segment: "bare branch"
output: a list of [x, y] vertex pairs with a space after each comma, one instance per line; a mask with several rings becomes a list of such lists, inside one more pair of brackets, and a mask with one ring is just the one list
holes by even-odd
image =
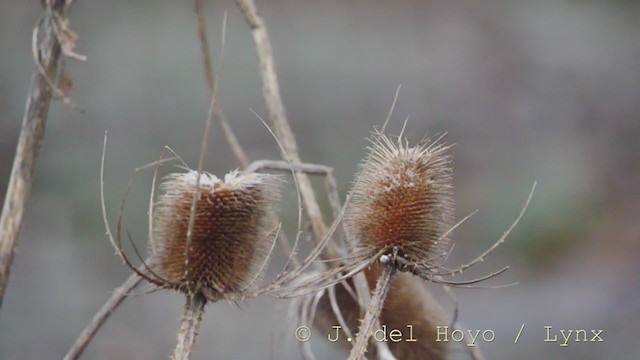
[[[284, 159], [290, 158], [294, 166], [302, 163], [295, 138], [286, 115], [285, 108], [281, 97], [272, 48], [264, 21], [258, 15], [256, 6], [253, 0], [235, 0], [252, 32], [254, 43], [258, 57], [263, 86], [263, 95], [268, 111], [269, 117], [274, 127], [275, 132], [283, 145], [282, 155]], [[296, 176], [299, 182], [302, 199], [310, 221], [313, 234], [316, 243], [320, 242], [327, 230], [311, 184], [307, 175], [302, 173], [297, 173]], [[327, 253], [331, 257], [337, 257], [332, 253], [333, 247], [326, 247]]]
[[[0, 221], [0, 308], [3, 301], [19, 233], [27, 203], [30, 197], [34, 172], [42, 142], [50, 104], [54, 91], [50, 85], [48, 80], [56, 78], [62, 53], [62, 49], [53, 27], [54, 20], [50, 15], [46, 17], [36, 25], [38, 30], [41, 26], [44, 31], [44, 38], [38, 47], [38, 63], [45, 72], [39, 71], [35, 73], [27, 100], [20, 133]], [[68, 5], [64, 0], [48, 1], [47, 5], [52, 12], [63, 13], [59, 16], [66, 16]]]
[[[197, 19], [197, 28], [201, 51], [202, 60], [210, 98], [213, 95], [216, 84], [210, 57], [210, 51], [206, 31], [206, 27], [201, 0], [194, 0], [194, 9]], [[227, 120], [218, 103], [216, 102], [213, 108], [213, 113], [215, 117], [219, 122], [225, 138], [236, 160], [243, 168], [247, 166], [249, 162], [247, 157], [234, 132]]]

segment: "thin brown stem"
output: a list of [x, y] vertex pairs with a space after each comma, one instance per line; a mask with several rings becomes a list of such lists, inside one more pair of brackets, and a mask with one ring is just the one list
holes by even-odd
[[[194, 0], [194, 11], [196, 15], [198, 36], [201, 50], [202, 61], [209, 93], [209, 98], [213, 95], [216, 84], [210, 56], [210, 50], [208, 40], [206, 33], [206, 24], [203, 12], [201, 0]], [[243, 168], [247, 166], [249, 161], [232, 128], [228, 122], [225, 115], [220, 108], [219, 104], [216, 102], [213, 108], [213, 113], [215, 117], [219, 122], [225, 138], [229, 147], [237, 161]]]
[[379, 318], [388, 292], [390, 287], [392, 277], [395, 272], [395, 268], [392, 266], [385, 266], [382, 273], [379, 278], [373, 295], [361, 324], [360, 328], [353, 347], [348, 358], [350, 360], [359, 360], [363, 358], [368, 346], [369, 340], [373, 332], [374, 327]]
[[199, 327], [204, 313], [204, 308], [206, 304], [206, 298], [200, 293], [195, 293], [191, 295], [187, 295], [185, 307], [181, 324], [177, 339], [177, 344], [174, 353], [173, 360], [186, 360], [190, 359], [191, 353], [194, 347], [198, 332]]
[[[257, 8], [253, 0], [235, 0], [252, 32], [254, 43], [257, 53], [263, 86], [262, 90], [269, 116], [274, 128], [275, 132], [283, 147], [282, 155], [285, 161], [288, 157], [295, 166], [303, 162], [299, 154], [295, 136], [290, 126], [280, 92], [271, 43], [268, 34], [264, 21], [257, 13]], [[316, 243], [320, 242], [327, 230], [310, 181], [307, 175], [302, 173], [295, 173], [300, 187], [301, 196], [310, 221], [313, 234]], [[326, 247], [328, 257], [336, 257], [332, 247]]]
[[[60, 43], [54, 31], [53, 25], [54, 19], [50, 16], [45, 16], [42, 22], [38, 22], [35, 29], [44, 29], [43, 41], [37, 46], [37, 37], [34, 41], [38, 56], [38, 62], [44, 72], [39, 71], [35, 73], [27, 100], [21, 128], [4, 204], [0, 218], [0, 308], [3, 301], [21, 225], [32, 187], [34, 173], [40, 149], [43, 142], [45, 127], [53, 94], [53, 90], [48, 80], [56, 78], [59, 67], [62, 52]], [[52, 12], [62, 12], [61, 16], [66, 16], [65, 0], [57, 0], [46, 3]]]
[[[190, 265], [189, 266], [192, 235], [195, 221], [196, 205], [199, 198], [200, 184], [201, 177], [204, 169], [204, 161], [210, 130], [212, 124], [214, 113], [218, 103], [217, 96], [219, 87], [215, 82], [210, 95], [210, 104], [206, 120], [201, 143], [201, 147], [197, 169], [197, 176], [194, 194], [192, 200], [186, 237], [185, 252], [185, 272], [184, 277], [186, 280], [186, 287], [190, 289], [189, 279]], [[218, 78], [222, 72], [226, 39], [226, 21], [227, 15], [225, 11], [223, 21], [221, 43], [221, 51], [220, 60], [218, 64], [217, 72]]]

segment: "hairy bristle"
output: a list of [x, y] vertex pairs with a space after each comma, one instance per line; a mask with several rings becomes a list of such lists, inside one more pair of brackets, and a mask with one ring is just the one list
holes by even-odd
[[189, 256], [189, 269], [186, 268], [185, 255], [190, 214], [198, 175], [196, 171], [168, 175], [163, 185], [163, 191], [154, 210], [154, 230], [150, 248], [159, 260], [159, 275], [182, 290], [189, 284], [189, 290], [209, 290], [215, 293], [241, 291], [255, 278], [266, 260], [277, 230], [276, 205], [279, 198], [280, 180], [275, 175], [259, 174], [242, 175], [235, 171], [227, 174], [223, 181], [210, 173], [203, 173], [200, 178], [199, 195], [196, 204]]
[[446, 152], [450, 147], [438, 142], [425, 142], [411, 148], [400, 139], [396, 144], [380, 132], [372, 136], [367, 159], [361, 164], [351, 194], [350, 204], [345, 215], [345, 227], [349, 243], [356, 250], [362, 249], [375, 253], [397, 249], [399, 255], [411, 261], [423, 261], [432, 255], [443, 251], [446, 239], [441, 238], [450, 225], [453, 213], [451, 157]]
[[[380, 317], [380, 325], [386, 325], [387, 333], [395, 329], [401, 331], [404, 337], [402, 341], [398, 342], [388, 341], [389, 349], [397, 359], [410, 360], [441, 360], [447, 357], [448, 348], [446, 342], [437, 342], [437, 326], [445, 325], [443, 311], [428, 290], [422, 280], [407, 273], [398, 273], [393, 278]], [[346, 323], [352, 331], [357, 331], [362, 311], [351, 294], [348, 293], [342, 285], [336, 285], [336, 299]], [[335, 334], [335, 327], [338, 322], [333, 312], [327, 294], [320, 301], [316, 318], [316, 324], [324, 333]], [[381, 275], [381, 268], [378, 264], [365, 270], [365, 274], [370, 287], [375, 287], [377, 278]], [[347, 336], [341, 332], [339, 345], [345, 349], [350, 349], [353, 344], [346, 341]], [[367, 354], [368, 358], [375, 358], [376, 348], [373, 343], [376, 339], [371, 339]], [[405, 341], [414, 338], [418, 341]]]

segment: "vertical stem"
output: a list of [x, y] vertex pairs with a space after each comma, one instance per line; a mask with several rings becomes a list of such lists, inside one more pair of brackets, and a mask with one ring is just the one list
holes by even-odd
[[[38, 46], [40, 61], [45, 73], [37, 72], [33, 78], [29, 95], [27, 100], [21, 129], [1, 217], [0, 218], [0, 308], [3, 301], [19, 233], [26, 206], [29, 199], [32, 186], [34, 170], [42, 143], [52, 95], [52, 90], [47, 80], [56, 78], [61, 52], [61, 48], [53, 29], [52, 18], [47, 16], [43, 22], [44, 36], [42, 43]], [[65, 4], [65, 0], [55, 0], [51, 5], [53, 11], [60, 11]]]
[[[254, 0], [235, 0], [238, 6], [251, 30], [258, 58], [263, 86], [263, 94], [268, 112], [276, 134], [284, 149], [282, 156], [286, 161], [288, 157], [295, 166], [302, 163], [294, 133], [287, 118], [279, 87], [272, 47], [264, 21], [258, 14]], [[322, 213], [317, 203], [310, 180], [306, 174], [299, 172], [295, 172], [299, 184], [301, 196], [310, 221], [314, 239], [319, 243], [327, 230], [323, 218]], [[338, 253], [328, 246], [325, 250], [329, 258], [338, 257]]]
[[383, 267], [384, 268], [382, 273], [377, 282], [376, 288], [361, 324], [354, 346], [351, 351], [348, 360], [359, 360], [363, 358], [368, 346], [368, 343], [373, 331], [373, 329], [379, 318], [382, 309], [389, 289], [392, 277], [395, 272], [395, 267], [388, 265]]
[[[216, 86], [213, 69], [211, 62], [209, 45], [206, 33], [206, 26], [202, 6], [202, 0], [194, 0], [194, 11], [196, 15], [198, 37], [201, 49], [201, 54], [207, 85], [209, 92], [209, 97], [213, 96], [214, 90]], [[227, 120], [217, 101], [212, 111], [220, 123], [223, 133], [228, 145], [237, 161], [243, 168], [247, 166], [249, 162], [247, 157], [234, 132]]]
[[205, 297], [200, 293], [194, 293], [196, 294], [187, 295], [185, 307], [181, 324], [177, 337], [177, 344], [174, 353], [173, 360], [186, 360], [190, 359], [191, 353], [195, 344], [203, 314], [206, 301]]

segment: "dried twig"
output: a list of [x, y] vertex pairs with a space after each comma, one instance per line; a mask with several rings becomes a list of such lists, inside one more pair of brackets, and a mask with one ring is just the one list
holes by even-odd
[[[194, 0], [194, 9], [197, 19], [197, 28], [204, 70], [210, 97], [213, 95], [216, 84], [213, 70], [209, 53], [210, 53], [206, 32], [206, 27], [205, 20], [202, 8], [202, 0]], [[226, 118], [219, 105], [216, 101], [213, 108], [213, 113], [215, 117], [219, 122], [224, 135], [230, 149], [235, 157], [237, 162], [244, 168], [248, 165], [249, 161], [233, 130], [227, 121]]]
[[[272, 49], [266, 27], [263, 20], [258, 16], [256, 6], [253, 0], [235, 0], [244, 16], [245, 20], [251, 29], [259, 61], [263, 87], [263, 95], [268, 111], [269, 117], [274, 127], [275, 133], [282, 143], [283, 147], [282, 155], [285, 160], [289, 157], [293, 165], [299, 165], [302, 161], [299, 154], [295, 136], [291, 129], [281, 97]], [[316, 242], [320, 242], [327, 230], [311, 184], [307, 175], [302, 173], [296, 173], [304, 206], [309, 217], [314, 238]], [[329, 257], [336, 257], [329, 246], [326, 250]]]
[[395, 268], [391, 266], [385, 266], [383, 271], [378, 280], [374, 294], [373, 294], [365, 315], [363, 318], [357, 337], [348, 359], [351, 360], [359, 360], [363, 358], [369, 343], [369, 340], [373, 332], [374, 327], [380, 316], [390, 285], [392, 277], [395, 271]]
[[61, 19], [66, 19], [70, 4], [63, 0], [48, 0], [45, 4], [48, 9], [48, 15], [39, 21], [34, 30], [36, 34], [39, 29], [43, 29], [43, 39], [38, 47], [37, 42], [37, 35], [34, 40], [34, 46], [37, 50], [39, 70], [33, 77], [31, 88], [27, 101], [21, 129], [0, 221], [0, 308], [3, 301], [19, 233], [25, 210], [30, 195], [36, 163], [41, 146], [50, 105], [54, 90], [50, 85], [51, 81], [57, 77], [62, 51], [61, 43], [56, 35], [54, 28], [55, 19], [49, 14], [55, 14]]
[[[209, 134], [213, 118], [214, 110], [217, 106], [218, 100], [217, 101], [218, 84], [214, 82], [211, 93], [209, 110], [207, 116], [203, 133], [203, 137], [201, 143], [201, 149], [197, 169], [197, 177], [195, 189], [192, 200], [191, 209], [189, 219], [185, 249], [185, 278], [189, 279], [189, 261], [190, 257], [189, 253], [191, 249], [192, 232], [194, 228], [196, 204], [199, 198], [200, 184], [201, 177], [204, 169], [204, 159], [208, 142]], [[218, 74], [220, 74], [223, 66], [224, 52], [226, 37], [226, 14], [225, 12], [223, 20], [221, 48], [221, 54], [220, 61], [218, 65]], [[189, 287], [189, 283], [187, 281], [187, 287]]]

